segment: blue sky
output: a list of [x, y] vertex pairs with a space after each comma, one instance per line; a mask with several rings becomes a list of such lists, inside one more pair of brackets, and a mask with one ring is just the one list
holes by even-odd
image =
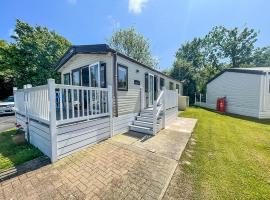
[[270, 1], [266, 0], [160, 0], [100, 0], [96, 1], [92, 0], [2, 0], [0, 3], [0, 39], [8, 40], [13, 30], [16, 18], [20, 19], [34, 25], [36, 24], [46, 26], [64, 36], [74, 44], [88, 44], [105, 43], [114, 30], [134, 26], [141, 33], [150, 40], [153, 54], [160, 60], [159, 67], [163, 69], [170, 67], [174, 60], [175, 53], [182, 43], [196, 37], [204, 36], [214, 25], [223, 25], [229, 28], [236, 26], [242, 28], [246, 26], [260, 31], [256, 45], [260, 47], [270, 45], [270, 14], [269, 10], [270, 6]]

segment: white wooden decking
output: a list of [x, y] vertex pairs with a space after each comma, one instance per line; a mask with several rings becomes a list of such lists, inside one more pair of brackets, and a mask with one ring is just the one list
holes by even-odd
[[[26, 133], [26, 139], [41, 150], [45, 154], [54, 162], [55, 161], [90, 145], [95, 144], [114, 135], [127, 132], [133, 126], [141, 127], [149, 129], [148, 134], [156, 134], [160, 129], [165, 127], [169, 122], [177, 117], [178, 95], [176, 91], [165, 90], [161, 92], [153, 107], [145, 110], [141, 110], [141, 115], [136, 118], [137, 113], [130, 113], [117, 117], [113, 117], [112, 112], [113, 108], [112, 87], [104, 88], [99, 88], [65, 85], [55, 84], [54, 80], [49, 79], [47, 85], [32, 87], [29, 85], [25, 86], [24, 89], [14, 89], [15, 105], [16, 119], [16, 123], [21, 125]], [[144, 102], [145, 97], [141, 95], [141, 109], [144, 109]]]

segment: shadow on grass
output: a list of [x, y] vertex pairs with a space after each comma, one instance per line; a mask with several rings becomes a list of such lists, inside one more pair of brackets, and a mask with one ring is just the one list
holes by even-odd
[[26, 172], [34, 170], [49, 163], [49, 159], [47, 157], [43, 156], [42, 152], [35, 147], [28, 143], [24, 138], [24, 132], [20, 130], [13, 129], [8, 131], [2, 132], [0, 134], [0, 181], [2, 181]]
[[259, 119], [254, 117], [250, 117], [236, 114], [228, 113], [222, 113], [212, 109], [196, 106], [191, 106], [194, 108], [198, 108], [206, 110], [213, 112], [217, 114], [231, 117], [236, 118], [243, 120], [252, 122], [259, 123], [267, 125], [270, 125], [270, 119]]

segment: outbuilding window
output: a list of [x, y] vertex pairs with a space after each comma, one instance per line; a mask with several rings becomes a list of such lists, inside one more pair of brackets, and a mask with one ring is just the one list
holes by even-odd
[[120, 65], [118, 65], [118, 90], [123, 91], [127, 91], [128, 89], [128, 68], [124, 66]]

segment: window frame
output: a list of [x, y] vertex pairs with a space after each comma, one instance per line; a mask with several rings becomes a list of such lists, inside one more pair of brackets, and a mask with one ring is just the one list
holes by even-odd
[[[90, 86], [90, 72], [89, 74], [90, 70], [89, 65], [85, 65], [87, 66], [80, 67], [81, 79], [81, 86], [91, 87]], [[83, 85], [83, 71], [84, 69], [88, 69], [88, 85]]]
[[[159, 82], [160, 81], [159, 87], [160, 85], [160, 90], [164, 89], [162, 88], [165, 87], [165, 79], [161, 77], [160, 78]], [[163, 85], [160, 84], [163, 83]], [[161, 80], [162, 80], [162, 81], [161, 82]]]
[[[103, 88], [107, 88], [107, 68], [106, 70], [107, 67], [105, 62], [101, 62], [100, 65], [100, 87]], [[104, 78], [103, 76], [104, 80], [104, 86], [101, 81], [102, 72], [101, 74], [101, 70], [102, 66], [104, 69]]]
[[[90, 80], [89, 85], [91, 87], [96, 87], [101, 88], [100, 79], [100, 62], [95, 62], [97, 63], [90, 64], [89, 67], [89, 75], [90, 79], [88, 80]], [[95, 70], [94, 72], [96, 65], [98, 69], [97, 72], [97, 77], [94, 78], [96, 79], [93, 79], [92, 74], [92, 70], [95, 74]], [[97, 86], [93, 86], [94, 81], [93, 83], [94, 80]]]
[[[72, 73], [69, 72], [64, 74], [63, 75], [63, 84], [66, 85], [71, 85], [71, 78], [70, 74]], [[65, 84], [65, 77], [68, 76], [69, 78], [69, 84]]]
[[[77, 86], [81, 86], [81, 67], [79, 68], [73, 69], [71, 72], [72, 76], [71, 74], [72, 80], [72, 82], [71, 80], [72, 84], [72, 85]], [[74, 82], [73, 73], [78, 71], [79, 73], [79, 85], [75, 85]]]
[[[174, 90], [174, 83], [170, 81], [169, 84], [169, 90]], [[172, 89], [171, 87], [172, 85]]]
[[180, 85], [176, 83], [175, 85], [175, 89], [179, 92], [177, 93], [180, 94]]
[[[128, 91], [128, 67], [121, 64], [117, 64], [117, 90], [120, 91]], [[126, 69], [126, 88], [119, 88], [119, 69], [120, 67]]]

